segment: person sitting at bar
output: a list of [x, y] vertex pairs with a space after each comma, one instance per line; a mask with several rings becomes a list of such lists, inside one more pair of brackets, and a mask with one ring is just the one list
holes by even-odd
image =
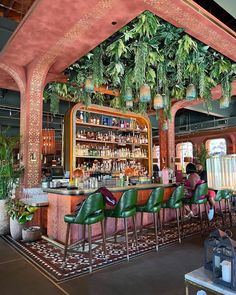
[[188, 177], [184, 184], [186, 193], [185, 194], [184, 203], [186, 204], [185, 206], [185, 210], [189, 213], [185, 217], [189, 218], [194, 217], [193, 211], [190, 208], [188, 204], [189, 204], [192, 197], [197, 184], [198, 184], [202, 183], [201, 179], [198, 173], [197, 174], [196, 166], [192, 163], [188, 163], [186, 167], [186, 173], [188, 176]]
[[[207, 196], [210, 207], [210, 209], [208, 213], [208, 219], [211, 220], [213, 219], [214, 215], [215, 200], [216, 194], [214, 190], [208, 190], [208, 192]], [[199, 162], [196, 166], [196, 168], [201, 180], [205, 182], [207, 182], [207, 173], [202, 164], [200, 163]]]

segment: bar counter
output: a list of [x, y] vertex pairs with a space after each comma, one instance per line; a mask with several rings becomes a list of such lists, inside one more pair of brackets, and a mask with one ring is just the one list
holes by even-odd
[[[88, 195], [95, 192], [97, 189], [70, 190], [58, 188], [59, 189], [48, 189], [43, 190], [48, 193], [48, 203], [47, 230], [48, 237], [61, 243], [65, 242], [66, 229], [66, 225], [64, 221], [64, 215], [68, 214], [73, 213], [76, 206], [79, 203]], [[164, 187], [164, 201], [168, 200], [176, 184], [141, 184], [129, 186], [115, 187], [108, 188], [113, 194], [118, 201], [123, 192], [129, 189], [133, 188], [138, 191], [138, 196], [137, 203], [142, 204], [146, 202], [151, 192], [155, 188], [160, 187]], [[75, 224], [73, 224], [71, 228], [70, 243], [74, 243], [82, 238], [82, 226]], [[111, 236], [114, 232], [115, 225], [113, 220], [108, 217], [106, 232], [107, 236]], [[94, 224], [92, 230], [92, 235], [96, 236], [100, 235], [101, 231], [100, 224]], [[153, 222], [151, 214], [144, 214], [143, 224], [148, 224]], [[123, 220], [118, 220], [118, 230], [123, 228]], [[139, 228], [140, 222], [140, 217], [137, 213], [137, 225]], [[129, 220], [131, 228], [133, 226], [130, 219]]]

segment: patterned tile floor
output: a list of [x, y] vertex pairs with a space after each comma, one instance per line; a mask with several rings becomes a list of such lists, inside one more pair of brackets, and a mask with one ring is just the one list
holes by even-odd
[[[26, 243], [14, 241], [10, 236], [4, 236], [2, 238], [49, 276], [56, 282], [62, 282], [75, 277], [89, 273], [89, 264], [88, 253], [82, 253], [80, 244], [79, 245], [68, 251], [66, 267], [62, 267], [63, 261], [63, 250], [51, 243], [43, 239], [30, 243]], [[98, 240], [93, 243], [93, 259], [92, 261], [93, 271], [110, 265], [116, 263], [126, 260], [126, 250], [123, 236], [118, 236], [117, 243], [114, 243], [114, 239], [107, 239], [106, 248], [107, 246], [107, 258], [106, 260], [101, 245]], [[142, 234], [138, 232], [138, 250], [132, 241], [131, 232], [129, 236], [129, 246], [130, 260], [138, 255], [142, 255], [149, 251], [155, 251], [156, 246], [155, 241], [154, 230], [151, 228], [144, 229]], [[161, 231], [158, 232], [159, 240], [159, 247], [163, 247], [170, 244], [178, 242], [178, 233], [176, 223], [171, 223], [165, 225], [163, 239], [161, 237]], [[185, 221], [184, 224], [183, 238], [198, 234], [201, 230], [200, 224], [198, 219], [193, 219], [190, 221]], [[221, 220], [218, 216], [211, 224], [211, 229], [218, 228], [222, 228]], [[228, 219], [225, 226], [230, 227]], [[204, 231], [206, 235], [209, 231], [209, 229]]]

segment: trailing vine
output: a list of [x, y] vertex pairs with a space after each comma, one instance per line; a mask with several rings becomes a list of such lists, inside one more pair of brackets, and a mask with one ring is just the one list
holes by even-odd
[[[186, 34], [182, 28], [178, 28], [152, 14], [151, 12], [146, 11], [143, 13], [97, 47], [65, 70], [65, 73], [68, 78], [68, 83], [52, 83], [48, 85], [45, 90], [45, 98], [52, 99], [51, 105], [55, 114], [58, 109], [56, 105], [56, 98], [63, 97], [74, 101], [91, 102], [101, 104], [106, 104], [125, 109], [125, 105], [124, 96], [127, 89], [131, 87], [134, 99], [139, 97], [139, 89], [142, 84], [146, 83], [150, 86], [153, 97], [156, 93], [164, 94], [166, 103], [164, 109], [165, 117], [170, 119], [170, 113], [171, 99], [184, 99], [187, 85], [192, 83], [196, 86], [199, 97], [204, 99], [207, 108], [211, 107], [211, 88], [221, 83], [223, 96], [230, 98], [231, 94], [231, 81], [236, 78], [236, 64], [221, 54], [212, 49], [208, 46]], [[120, 98], [107, 98], [101, 95], [93, 95], [86, 93], [83, 87], [86, 79], [91, 79], [96, 87], [103, 85], [109, 86], [110, 89], [118, 88], [120, 91]], [[146, 112], [147, 104], [142, 104], [135, 100], [134, 103], [134, 110], [141, 112]]]

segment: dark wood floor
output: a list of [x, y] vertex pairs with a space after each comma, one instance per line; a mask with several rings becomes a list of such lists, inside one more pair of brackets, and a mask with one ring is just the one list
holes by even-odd
[[[184, 295], [184, 274], [199, 267], [203, 264], [203, 241], [200, 235], [183, 240], [182, 244], [174, 245], [164, 249], [160, 249], [158, 253], [152, 252], [140, 257], [133, 259], [129, 262], [123, 262], [120, 264], [109, 267], [85, 276], [73, 279], [64, 283], [56, 284], [46, 277], [12, 248], [10, 248], [0, 237], [0, 295], [52, 295], [56, 294], [83, 295], [119, 295], [133, 294], [178, 295]], [[194, 290], [192, 294], [197, 294]]]

